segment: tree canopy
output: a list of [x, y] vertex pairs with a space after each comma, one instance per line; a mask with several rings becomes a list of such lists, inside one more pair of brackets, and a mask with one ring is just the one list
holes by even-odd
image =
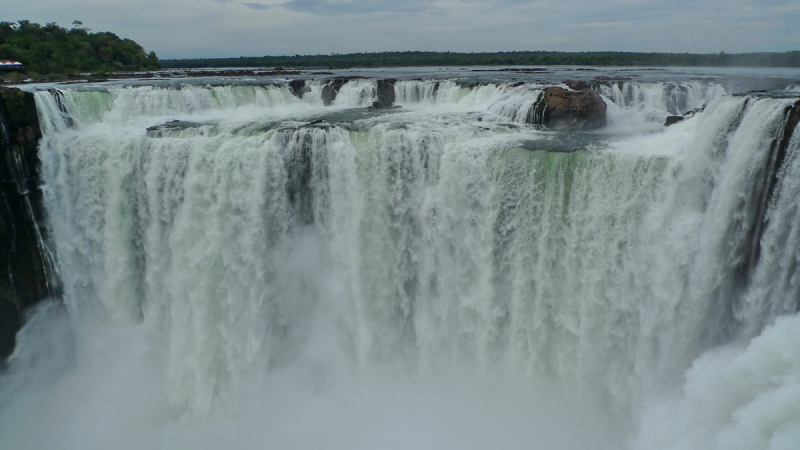
[[165, 60], [160, 61], [164, 68], [239, 67], [327, 67], [336, 68], [359, 67], [504, 65], [582, 65], [605, 66], [738, 66], [761, 67], [800, 67], [800, 52], [727, 54], [723, 52], [716, 54], [614, 52], [553, 52], [543, 51], [476, 53], [434, 52], [409, 51], [405, 52], [392, 52], [316, 55], [277, 56]]
[[53, 22], [42, 26], [25, 19], [17, 22], [0, 22], [0, 59], [15, 60], [25, 65], [26, 70], [40, 73], [105, 72], [129, 70], [151, 70], [160, 68], [159, 60], [154, 52], [146, 53], [142, 47], [131, 39], [123, 39], [110, 32], [91, 33], [80, 21], [74, 20], [72, 29], [66, 29]]

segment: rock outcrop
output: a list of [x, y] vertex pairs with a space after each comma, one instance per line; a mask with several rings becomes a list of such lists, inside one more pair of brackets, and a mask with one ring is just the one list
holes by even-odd
[[146, 129], [147, 136], [153, 138], [159, 138], [168, 136], [169, 132], [204, 127], [211, 127], [212, 125], [205, 123], [186, 121], [176, 120], [171, 120], [162, 124], [151, 126]]
[[393, 108], [396, 97], [394, 86], [397, 80], [395, 79], [385, 79], [377, 81], [377, 100], [372, 103], [372, 108]]
[[301, 79], [295, 79], [288, 83], [290, 89], [295, 96], [301, 99], [303, 98], [304, 93], [308, 92], [309, 90], [306, 85], [306, 81]]
[[767, 228], [769, 221], [769, 216], [767, 212], [771, 199], [775, 199], [775, 191], [779, 185], [780, 169], [785, 164], [790, 142], [795, 138], [800, 120], [800, 101], [796, 101], [794, 104], [787, 106], [784, 112], [786, 119], [782, 136], [773, 140], [767, 159], [766, 173], [770, 175], [765, 178], [763, 184], [756, 187], [753, 192], [755, 211], [755, 219], [744, 242], [750, 242], [749, 251], [740, 268], [742, 279], [746, 279], [747, 275], [754, 269], [760, 257], [762, 249], [761, 245], [763, 233]]
[[528, 114], [527, 123], [543, 125], [554, 130], [583, 130], [600, 128], [606, 125], [607, 121], [606, 113], [607, 105], [599, 94], [590, 90], [569, 90], [558, 87], [550, 87], [545, 90]]
[[664, 126], [670, 126], [682, 121], [688, 118], [693, 116], [698, 113], [704, 111], [705, 105], [701, 107], [687, 112], [683, 115], [674, 115], [668, 116], [665, 120]]
[[668, 116], [665, 120], [664, 126], [670, 126], [682, 121], [686, 118], [685, 116], [675, 115], [670, 115], [672, 116]]
[[335, 99], [342, 86], [348, 82], [351, 78], [336, 78], [331, 80], [324, 86], [321, 94], [323, 102], [325, 106], [330, 106]]
[[[389, 108], [393, 107], [396, 96], [394, 86], [396, 79], [383, 79], [377, 81], [377, 98], [372, 104], [372, 108]], [[336, 78], [332, 79], [323, 87], [321, 95], [323, 102], [325, 106], [330, 106], [336, 98], [341, 88], [352, 79], [364, 78], [362, 77], [347, 77], [345, 78]]]
[[0, 88], [0, 182], [3, 203], [0, 207], [0, 288], [0, 360], [4, 359], [13, 351], [16, 333], [21, 328], [24, 311], [37, 302], [52, 295], [51, 276], [51, 263], [43, 243], [42, 229], [38, 225], [43, 218], [42, 196], [39, 185], [37, 148], [41, 133], [33, 94], [16, 89]]

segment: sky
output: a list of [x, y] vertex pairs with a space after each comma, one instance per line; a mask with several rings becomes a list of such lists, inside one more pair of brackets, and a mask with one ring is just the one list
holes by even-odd
[[79, 20], [92, 31], [110, 31], [122, 37], [134, 40], [163, 59], [398, 51], [444, 51], [467, 52], [522, 51], [620, 51], [705, 53], [800, 50], [800, 0], [324, 0], [18, 0], [7, 2], [0, 10], [0, 21], [29, 20], [43, 25], [52, 21], [71, 29], [73, 20]]

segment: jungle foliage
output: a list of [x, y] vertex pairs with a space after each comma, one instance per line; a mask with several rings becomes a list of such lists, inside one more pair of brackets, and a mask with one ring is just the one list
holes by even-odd
[[74, 74], [78, 72], [110, 72], [130, 70], [151, 70], [160, 68], [158, 57], [151, 51], [148, 55], [141, 46], [131, 39], [123, 39], [110, 32], [100, 32], [92, 33], [79, 21], [74, 21], [72, 29], [66, 29], [53, 22], [43, 26], [26, 20], [15, 22], [0, 22], [0, 59], [15, 60], [25, 65], [25, 71], [43, 74]]
[[727, 54], [723, 52], [715, 54], [665, 53], [604, 52], [548, 52], [544, 51], [480, 53], [431, 52], [410, 51], [404, 52], [361, 53], [347, 54], [278, 56], [195, 59], [160, 60], [163, 68], [244, 67], [323, 67], [336, 68], [359, 67], [428, 66], [559, 65], [625, 66], [732, 66], [755, 67], [800, 67], [800, 51], [780, 53], [755, 53]]

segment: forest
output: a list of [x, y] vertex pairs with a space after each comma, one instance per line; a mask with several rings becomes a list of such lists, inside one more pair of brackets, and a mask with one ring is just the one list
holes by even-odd
[[24, 19], [17, 22], [0, 22], [0, 60], [13, 60], [23, 63], [27, 74], [63, 74], [68, 76], [83, 72], [106, 73], [120, 71], [153, 70], [160, 68], [159, 60], [155, 52], [146, 53], [144, 49], [133, 40], [121, 38], [112, 32], [92, 32], [79, 21], [74, 21], [70, 29], [64, 28], [53, 22], [42, 26]]
[[176, 59], [160, 60], [163, 68], [246, 67], [321, 67], [332, 68], [414, 66], [525, 65], [580, 65], [603, 66], [722, 66], [763, 67], [800, 67], [800, 51], [777, 53], [752, 53], [730, 54], [723, 52], [715, 54], [611, 52], [564, 52], [542, 51], [479, 53], [434, 52], [409, 51], [403, 52], [358, 53], [348, 54], [278, 56], [195, 59]]

